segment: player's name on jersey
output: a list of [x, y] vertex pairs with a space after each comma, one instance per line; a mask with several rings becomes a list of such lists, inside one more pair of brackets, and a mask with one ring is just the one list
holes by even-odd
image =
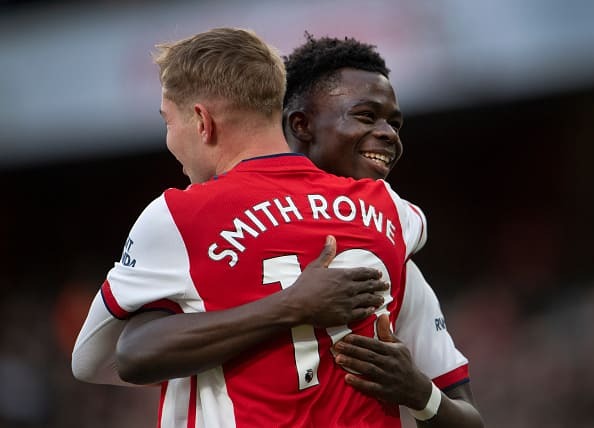
[[[345, 222], [359, 222], [364, 226], [384, 235], [395, 246], [395, 222], [373, 206], [360, 198], [356, 202], [346, 196], [342, 195], [330, 200], [319, 194], [309, 194], [301, 197], [308, 199], [296, 203], [292, 197], [277, 198], [259, 203], [244, 211], [243, 216], [234, 218], [231, 227], [227, 230], [222, 230], [219, 235], [223, 242], [216, 242], [211, 244], [208, 251], [209, 257], [215, 261], [227, 261], [230, 267], [235, 266], [239, 259], [239, 253], [246, 251], [246, 246], [242, 242], [248, 235], [255, 238], [264, 233], [271, 227], [276, 227], [280, 225], [303, 220], [305, 215], [314, 220], [330, 220], [335, 219]], [[304, 207], [300, 210], [297, 206]]]

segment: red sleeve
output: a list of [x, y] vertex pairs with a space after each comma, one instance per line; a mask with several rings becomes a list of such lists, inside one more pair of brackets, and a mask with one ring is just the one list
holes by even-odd
[[116, 318], [122, 320], [128, 319], [133, 315], [142, 312], [154, 310], [159, 310], [175, 314], [184, 313], [180, 305], [173, 301], [168, 299], [163, 299], [143, 305], [140, 309], [132, 313], [128, 312], [119, 305], [111, 290], [110, 283], [106, 279], [101, 287], [101, 294], [106, 307], [111, 314]]
[[470, 381], [469, 374], [468, 363], [438, 377], [433, 379], [433, 381], [438, 388], [442, 390], [446, 390], [465, 383]]

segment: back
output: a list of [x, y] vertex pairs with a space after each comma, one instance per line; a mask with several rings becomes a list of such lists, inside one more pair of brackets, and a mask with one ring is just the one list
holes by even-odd
[[[225, 309], [258, 299], [291, 285], [304, 267], [318, 255], [328, 234], [336, 235], [339, 253], [331, 266], [342, 267], [368, 266], [381, 270], [392, 286], [385, 296], [385, 305], [376, 312], [389, 312], [393, 323], [402, 303], [405, 259], [425, 242], [423, 214], [401, 199], [382, 181], [356, 181], [329, 175], [319, 170], [306, 158], [300, 155], [284, 154], [245, 161], [223, 176], [185, 190], [169, 190], [148, 205], [132, 228], [121, 259], [108, 274], [100, 292], [104, 302], [113, 317], [124, 319], [139, 311], [157, 309], [188, 313]], [[344, 371], [333, 362], [330, 345], [351, 331], [373, 337], [377, 315], [352, 325], [314, 331], [311, 326], [298, 326], [257, 349], [218, 367], [187, 378], [171, 379], [163, 384], [159, 414], [160, 428], [281, 426], [294, 427], [369, 427], [400, 426], [397, 409], [385, 409], [375, 400], [365, 396], [345, 384]]]
[[[392, 284], [385, 296], [385, 304], [376, 313], [389, 312], [393, 323], [402, 300], [403, 288], [402, 281], [405, 260], [423, 240], [424, 223], [421, 215], [387, 189], [384, 182], [367, 180], [359, 181], [329, 175], [315, 168], [311, 162], [302, 156], [286, 154], [244, 161], [231, 171], [204, 184], [194, 185], [183, 191], [171, 189], [164, 194], [167, 207], [182, 239], [187, 255], [190, 278], [196, 292], [195, 303], [183, 309], [211, 311], [234, 307], [263, 297], [291, 285], [304, 268], [318, 255], [328, 233], [337, 238], [337, 256], [331, 267], [370, 266], [382, 271], [384, 280]], [[361, 394], [345, 384], [343, 370], [332, 361], [331, 345], [351, 331], [373, 337], [376, 315], [355, 324], [331, 329], [315, 329], [306, 325], [293, 328], [273, 341], [218, 368], [201, 373], [187, 385], [196, 389], [197, 418], [207, 425], [251, 426], [400, 426], [397, 409], [387, 413], [377, 401]]]

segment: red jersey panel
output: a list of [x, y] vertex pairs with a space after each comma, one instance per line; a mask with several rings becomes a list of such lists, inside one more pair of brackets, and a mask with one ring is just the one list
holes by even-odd
[[[425, 227], [422, 215], [388, 189], [383, 181], [355, 180], [328, 175], [314, 167], [308, 159], [296, 154], [253, 159], [243, 162], [229, 172], [206, 183], [194, 185], [185, 190], [170, 190], [165, 193], [166, 203], [187, 251], [191, 279], [206, 311], [226, 309], [259, 299], [291, 285], [307, 264], [317, 257], [328, 234], [335, 235], [338, 245], [336, 259], [331, 267], [371, 266], [381, 270], [392, 288], [386, 293], [385, 305], [377, 313], [389, 312], [393, 323], [403, 296], [404, 263], [416, 246], [423, 244]], [[238, 427], [270, 426], [305, 427], [375, 427], [400, 426], [397, 411], [384, 409], [379, 402], [356, 391], [344, 383], [345, 371], [334, 363], [330, 349], [333, 343], [352, 331], [358, 334], [374, 337], [376, 314], [356, 324], [330, 329], [314, 329], [310, 326], [296, 327], [268, 343], [225, 364], [217, 377], [211, 373], [198, 375], [199, 403], [208, 421], [208, 413], [222, 410], [217, 397], [223, 394], [227, 408], [233, 411], [233, 423]]]

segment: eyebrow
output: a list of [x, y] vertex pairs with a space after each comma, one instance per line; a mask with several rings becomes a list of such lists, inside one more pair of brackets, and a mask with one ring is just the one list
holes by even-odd
[[[384, 107], [382, 103], [376, 101], [370, 100], [362, 100], [358, 102], [352, 107], [355, 107], [367, 105], [368, 105], [372, 107], [377, 110], [379, 110], [383, 108]], [[390, 120], [397, 120], [401, 122], [402, 124], [403, 120], [403, 115], [401, 110], [400, 109], [396, 109], [391, 112], [390, 116]]]

